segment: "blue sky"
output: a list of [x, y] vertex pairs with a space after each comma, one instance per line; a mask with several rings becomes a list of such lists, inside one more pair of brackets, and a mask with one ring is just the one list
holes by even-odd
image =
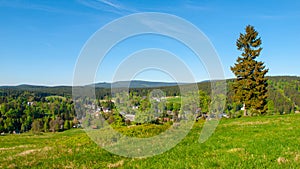
[[[161, 12], [178, 16], [190, 22], [196, 26], [208, 37], [215, 48], [223, 65], [226, 79], [234, 77], [230, 70], [240, 52], [236, 50], [235, 42], [240, 32], [244, 32], [245, 26], [249, 24], [255, 27], [262, 39], [264, 48], [259, 59], [265, 62], [266, 66], [270, 69], [268, 75], [300, 75], [299, 61], [300, 53], [300, 33], [300, 0], [269, 0], [237, 1], [229, 0], [225, 1], [217, 0], [181, 1], [177, 0], [167, 1], [156, 0], [150, 1], [139, 1], [135, 0], [127, 1], [105, 0], [45, 1], [34, 0], [22, 1], [9, 0], [0, 2], [0, 56], [1, 60], [0, 73], [0, 85], [36, 84], [45, 85], [71, 85], [76, 62], [82, 48], [86, 42], [95, 32], [106, 24], [123, 16], [140, 12]], [[135, 51], [145, 48], [161, 48], [173, 52], [186, 62], [195, 75], [196, 81], [208, 80], [208, 76], [200, 61], [194, 60], [193, 53], [167, 37], [149, 36], [134, 37], [123, 42], [114, 47], [101, 64], [94, 81], [112, 81], [112, 74], [123, 59]], [[155, 81], [172, 81], [171, 76], [155, 70], [149, 70], [139, 74], [134, 78]]]

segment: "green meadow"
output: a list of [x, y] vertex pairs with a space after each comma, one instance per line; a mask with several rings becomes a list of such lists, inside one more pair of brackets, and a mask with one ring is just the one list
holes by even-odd
[[[37, 135], [27, 133], [19, 135], [15, 134], [0, 136], [0, 168], [273, 168], [300, 168], [300, 114], [292, 114], [288, 115], [283, 115], [256, 117], [247, 117], [235, 119], [222, 119], [212, 136], [205, 142], [201, 144], [198, 141], [205, 120], [197, 121], [189, 134], [175, 147], [164, 153], [156, 156], [145, 158], [127, 158], [112, 154], [103, 149], [93, 142], [86, 134], [83, 129], [73, 129], [62, 132], [52, 133], [44, 133]], [[125, 129], [128, 127], [122, 129], [123, 131], [130, 130], [134, 133], [136, 131], [141, 135], [139, 128], [132, 127]], [[159, 130], [149, 130], [146, 132], [162, 132]], [[145, 135], [149, 135], [149, 133], [144, 133]], [[152, 135], [156, 133], [150, 133]], [[151, 127], [156, 128], [152, 125]]]

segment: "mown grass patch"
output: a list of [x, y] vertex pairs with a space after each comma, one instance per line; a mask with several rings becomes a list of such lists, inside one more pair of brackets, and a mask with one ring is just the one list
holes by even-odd
[[161, 125], [150, 124], [142, 125], [132, 126], [124, 127], [114, 128], [118, 131], [123, 134], [127, 136], [133, 137], [144, 138], [152, 137], [161, 133], [165, 131], [171, 127], [171, 125], [170, 123], [166, 123]]
[[168, 97], [166, 98], [167, 102], [174, 103], [176, 103], [181, 104], [181, 100], [182, 102], [181, 97], [175, 96], [177, 97]]

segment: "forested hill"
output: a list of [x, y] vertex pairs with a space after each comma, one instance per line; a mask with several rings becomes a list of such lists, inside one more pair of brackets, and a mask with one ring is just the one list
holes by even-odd
[[112, 88], [110, 87], [117, 88], [122, 88], [126, 87], [135, 88], [147, 88], [152, 87], [150, 88], [156, 87], [160, 87], [165, 86], [163, 87], [170, 86], [177, 86], [177, 83], [173, 82], [154, 82], [148, 81], [135, 80], [131, 81], [119, 81], [112, 83], [108, 83], [102, 82], [104, 83], [97, 83], [93, 85], [98, 88]]
[[[8, 132], [19, 131], [23, 132], [43, 126], [44, 131], [53, 131], [69, 129], [72, 126], [77, 123], [76, 118], [77, 116], [74, 108], [74, 102], [72, 98], [72, 86], [66, 86], [48, 87], [42, 86], [21, 85], [19, 86], [4, 86], [0, 87], [0, 132]], [[268, 114], [280, 114], [291, 113], [300, 111], [300, 77], [290, 76], [277, 76], [275, 77], [269, 77], [268, 85]], [[170, 86], [169, 82], [166, 86], [151, 86], [136, 88], [130, 88], [131, 96], [135, 98], [134, 104], [148, 106], [147, 99], [141, 99], [154, 89], [159, 89], [165, 92], [166, 96], [180, 96], [180, 91], [178, 86]], [[231, 87], [234, 79], [227, 79], [227, 103], [224, 111], [232, 117], [239, 117], [240, 112], [242, 106], [232, 102], [232, 97], [233, 93]], [[203, 99], [199, 105], [203, 111], [207, 113], [210, 100], [210, 92], [211, 84], [208, 80], [204, 82], [198, 83], [198, 88], [203, 91], [199, 97]], [[113, 109], [114, 107], [110, 100], [111, 88], [96, 88], [96, 95], [99, 100], [97, 104], [102, 100], [101, 105], [105, 108]], [[166, 107], [165, 111], [180, 111], [180, 103], [176, 102], [170, 102]], [[92, 104], [91, 98], [84, 98], [86, 104]], [[110, 114], [107, 118], [114, 117], [114, 114]], [[140, 112], [148, 107], [146, 107], [143, 109], [136, 110]], [[164, 85], [164, 83], [154, 83], [159, 84]]]
[[[300, 77], [294, 76], [270, 76], [268, 81], [269, 85], [269, 99], [268, 103], [269, 107], [269, 111], [282, 112], [291, 112], [295, 110], [300, 108]], [[70, 97], [72, 96], [72, 86], [60, 86], [52, 87], [42, 86], [22, 85], [17, 86], [0, 86], [0, 96], [11, 96], [16, 97], [25, 91], [27, 92], [34, 93], [38, 97], [44, 97], [52, 95], [56, 95]], [[153, 82], [141, 81], [134, 81], [130, 83], [131, 90], [135, 92], [140, 95], [145, 95], [154, 88], [164, 90], [167, 96], [173, 96], [180, 95], [180, 90], [176, 83]], [[96, 88], [96, 94], [99, 99], [103, 99], [105, 96], [109, 96], [111, 92], [110, 89], [111, 86], [118, 87], [123, 87], [128, 86], [129, 82], [117, 82], [113, 84], [107, 83], [99, 83], [95, 84]], [[199, 89], [204, 91], [208, 94], [210, 94], [210, 81], [205, 81], [203, 82], [199, 82], [198, 85]], [[232, 104], [231, 98], [232, 94], [231, 87], [233, 79], [227, 79], [228, 88], [227, 86], [228, 94], [227, 100], [229, 104]]]
[[[290, 113], [300, 109], [300, 77], [296, 76], [269, 76], [268, 79], [268, 112], [281, 113]], [[228, 91], [227, 95], [228, 103], [232, 104], [232, 100], [231, 100], [233, 93], [231, 89], [231, 84], [232, 86], [233, 79], [228, 79], [227, 81], [228, 87]]]
[[270, 111], [272, 111], [272, 108], [274, 108], [275, 112], [285, 112], [287, 113], [293, 111], [295, 108], [298, 109], [300, 108], [300, 77], [290, 76], [275, 76], [273, 77], [269, 77], [269, 103], [268, 101]]
[[[133, 81], [120, 81], [112, 83], [108, 83], [104, 82], [92, 84], [87, 86], [95, 87], [97, 90], [97, 95], [99, 95], [99, 97], [102, 97], [109, 94], [111, 88], [126, 88], [128, 87], [132, 89], [132, 90], [136, 90], [141, 92], [147, 90], [151, 88], [164, 88], [171, 87], [170, 90], [173, 90], [173, 87], [178, 88], [177, 85], [182, 85], [185, 83], [180, 83], [180, 84], [173, 82], [157, 82], [143, 81], [135, 80]], [[24, 91], [33, 92], [37, 95], [40, 96], [56, 95], [65, 96], [71, 96], [72, 94], [72, 87], [70, 86], [56, 86], [52, 87], [46, 86], [41, 86], [22, 84], [23, 85], [13, 86], [0, 86], [0, 93], [7, 93], [8, 95], [12, 94], [16, 94], [20, 93]]]

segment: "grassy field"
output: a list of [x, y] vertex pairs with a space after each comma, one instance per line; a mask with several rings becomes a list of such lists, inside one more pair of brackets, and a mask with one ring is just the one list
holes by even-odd
[[39, 135], [32, 135], [28, 134], [0, 136], [0, 168], [300, 168], [300, 115], [294, 115], [254, 117], [235, 119], [223, 119], [212, 136], [205, 143], [201, 144], [198, 141], [199, 137], [204, 121], [197, 122], [187, 137], [180, 142], [177, 146], [162, 154], [152, 157], [141, 159], [124, 158], [110, 153], [102, 149], [89, 139], [83, 130], [79, 129], [75, 129], [60, 133], [46, 133]]
[[67, 98], [60, 96], [48, 96], [47, 95], [46, 100], [53, 99], [62, 99], [64, 102], [66, 99]]
[[168, 101], [166, 102], [177, 103], [181, 104], [181, 97], [169, 97], [166, 99]]

